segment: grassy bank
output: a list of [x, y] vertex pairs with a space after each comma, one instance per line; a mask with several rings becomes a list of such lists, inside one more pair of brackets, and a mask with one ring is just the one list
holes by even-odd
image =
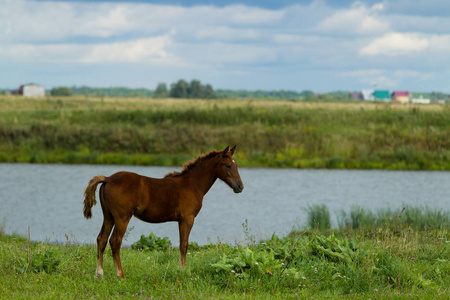
[[[359, 216], [359, 224], [345, 222], [337, 229], [325, 228], [321, 230], [314, 224], [325, 221], [315, 219], [318, 211], [328, 210], [324, 207], [311, 207], [309, 213], [313, 223], [313, 228], [291, 232], [290, 236], [283, 238], [274, 236], [269, 240], [256, 242], [251, 235], [251, 229], [243, 228], [247, 240], [238, 245], [210, 244], [205, 246], [191, 245], [186, 270], [178, 270], [178, 250], [170, 247], [167, 241], [151, 236], [140, 241], [145, 247], [122, 248], [122, 259], [126, 280], [116, 280], [109, 245], [105, 254], [105, 279], [97, 279], [95, 275], [96, 251], [94, 245], [74, 245], [69, 242], [59, 245], [40, 243], [30, 243], [26, 238], [6, 235], [0, 231], [0, 266], [1, 298], [85, 298], [200, 299], [321, 299], [328, 297], [335, 299], [366, 299], [370, 298], [407, 299], [445, 299], [450, 297], [450, 245], [448, 229], [448, 213], [407, 207], [402, 214], [411, 209], [416, 218], [402, 218], [398, 212], [376, 226], [368, 226], [367, 216], [378, 214], [354, 207], [347, 213]], [[427, 217], [436, 213], [442, 214], [437, 223], [429, 224]]]
[[320, 168], [365, 168], [450, 170], [450, 109], [443, 105], [412, 106], [381, 103], [311, 103], [258, 100], [199, 100], [165, 99], [98, 99], [70, 98], [26, 99], [15, 97], [0, 98], [0, 162], [75, 163], [161, 165], [178, 165], [198, 154], [230, 144], [238, 144], [237, 158], [241, 166]]

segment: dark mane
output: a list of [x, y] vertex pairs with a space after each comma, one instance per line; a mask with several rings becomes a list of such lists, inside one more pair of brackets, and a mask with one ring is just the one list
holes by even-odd
[[185, 174], [203, 162], [222, 153], [222, 151], [218, 151], [214, 150], [206, 154], [184, 164], [184, 169], [180, 172], [176, 171], [169, 173], [164, 176], [164, 178], [171, 177], [177, 177]]

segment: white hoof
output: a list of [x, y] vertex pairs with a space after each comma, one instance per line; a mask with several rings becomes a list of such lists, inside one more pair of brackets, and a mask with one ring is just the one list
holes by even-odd
[[103, 279], [103, 269], [101, 268], [97, 268], [96, 272], [97, 276], [97, 278], [101, 279], [102, 277]]

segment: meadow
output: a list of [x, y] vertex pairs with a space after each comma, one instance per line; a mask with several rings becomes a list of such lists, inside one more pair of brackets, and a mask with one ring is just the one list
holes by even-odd
[[286, 237], [281, 238], [274, 235], [271, 239], [257, 242], [244, 222], [243, 229], [246, 238], [235, 245], [219, 243], [203, 245], [190, 244], [186, 270], [178, 268], [178, 249], [172, 247], [169, 240], [152, 235], [144, 236], [130, 248], [122, 248], [121, 255], [126, 279], [116, 279], [109, 245], [105, 253], [105, 278], [99, 279], [95, 276], [96, 256], [96, 247], [92, 245], [77, 245], [68, 240], [64, 243], [56, 245], [43, 242], [31, 242], [25, 237], [4, 234], [4, 223], [0, 228], [0, 298], [11, 299], [56, 298], [84, 299], [89, 298], [112, 299], [322, 299], [446, 299], [450, 296], [450, 239], [448, 229], [450, 213], [427, 208], [407, 207], [401, 211], [381, 210], [374, 212], [353, 206], [348, 212], [337, 212], [341, 221], [338, 229], [321, 225], [329, 222], [330, 213], [326, 206], [309, 206], [309, 221]]
[[225, 148], [227, 144], [238, 145], [236, 159], [241, 167], [259, 167], [330, 168], [417, 170], [450, 170], [450, 108], [446, 105], [403, 105], [388, 103], [339, 103], [288, 101], [273, 99], [245, 99], [209, 100], [182, 99], [51, 97], [38, 99], [0, 96], [0, 162], [121, 164], [138, 165], [179, 165], [197, 155], [215, 149]]
[[[31, 242], [27, 237], [4, 234], [5, 222], [0, 223], [0, 298], [11, 299], [51, 298], [154, 299], [364, 299], [446, 299], [450, 297], [450, 258], [449, 213], [428, 208], [407, 207], [400, 212], [387, 209], [374, 212], [358, 207], [336, 213], [339, 228], [330, 228], [330, 211], [324, 206], [310, 206], [308, 210], [308, 221], [286, 237], [272, 236], [270, 240], [258, 241], [252, 236], [252, 230], [244, 223], [245, 240], [232, 244], [217, 243], [200, 246], [194, 243], [190, 247], [185, 270], [178, 268], [178, 249], [167, 240], [153, 235], [144, 236], [134, 245], [121, 251], [125, 280], [115, 278], [110, 248], [105, 251], [105, 278], [96, 279], [96, 245], [78, 245], [68, 237], [64, 243]], [[411, 106], [386, 103], [325, 103], [255, 99], [207, 100], [120, 98], [47, 98], [37, 99], [2, 96], [0, 100], [0, 162], [124, 164], [151, 165], [178, 165], [198, 154], [237, 143], [238, 147], [235, 157], [241, 167], [264, 167], [450, 170], [450, 108], [446, 105]]]

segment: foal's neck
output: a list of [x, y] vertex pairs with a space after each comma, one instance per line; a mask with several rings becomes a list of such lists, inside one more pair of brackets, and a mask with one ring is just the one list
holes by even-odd
[[213, 160], [214, 159], [210, 159], [201, 163], [201, 164], [197, 166], [188, 173], [189, 178], [191, 183], [197, 191], [203, 197], [209, 190], [218, 178], [215, 171], [215, 164]]

